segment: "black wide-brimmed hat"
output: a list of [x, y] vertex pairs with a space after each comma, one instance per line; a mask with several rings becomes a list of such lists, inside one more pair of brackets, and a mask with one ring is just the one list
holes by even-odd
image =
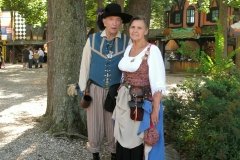
[[121, 18], [123, 23], [127, 23], [131, 21], [132, 16], [126, 13], [123, 13], [120, 5], [115, 3], [110, 3], [112, 4], [108, 4], [102, 12], [101, 10], [98, 14], [98, 21], [97, 23], [99, 27], [101, 30], [105, 29], [105, 27], [103, 23], [103, 19], [110, 16], [117, 16]]

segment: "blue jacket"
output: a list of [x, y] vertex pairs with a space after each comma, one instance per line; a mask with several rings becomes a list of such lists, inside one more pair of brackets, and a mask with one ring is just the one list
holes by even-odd
[[[118, 67], [118, 64], [121, 59], [128, 44], [129, 40], [129, 39], [126, 35], [122, 33], [120, 38], [118, 37], [111, 41], [107, 41], [104, 37], [101, 36], [101, 32], [97, 32], [89, 37], [90, 38], [91, 52], [91, 62], [90, 69], [89, 78], [97, 84], [102, 87], [109, 87], [115, 84], [120, 83], [121, 76], [121, 72]], [[108, 53], [109, 55], [109, 51], [112, 52], [112, 55], [109, 59]]]

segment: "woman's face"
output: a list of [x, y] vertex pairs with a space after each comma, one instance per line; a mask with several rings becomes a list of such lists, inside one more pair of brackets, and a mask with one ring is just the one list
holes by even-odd
[[145, 38], [145, 34], [146, 36], [148, 32], [148, 30], [143, 20], [134, 20], [131, 24], [129, 28], [129, 33], [132, 40], [133, 41], [135, 41], [140, 40]]

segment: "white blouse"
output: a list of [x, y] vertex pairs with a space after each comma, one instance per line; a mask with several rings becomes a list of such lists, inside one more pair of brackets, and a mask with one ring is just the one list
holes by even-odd
[[[165, 68], [161, 52], [157, 46], [152, 44], [151, 43], [150, 52], [150, 53], [148, 57], [149, 75], [149, 79], [152, 93], [153, 94], [158, 91], [161, 91], [164, 95], [166, 90], [165, 81]], [[123, 57], [120, 61], [118, 65], [119, 69], [122, 71], [131, 72], [135, 72], [140, 67], [142, 60], [142, 59], [145, 54], [147, 50], [148, 46], [136, 56], [134, 57], [130, 57], [129, 54], [133, 44], [130, 44], [126, 49]]]

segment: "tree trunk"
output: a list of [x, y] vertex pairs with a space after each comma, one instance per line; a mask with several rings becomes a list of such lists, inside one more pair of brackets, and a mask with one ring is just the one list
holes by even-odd
[[120, 5], [122, 9], [123, 12], [124, 10], [124, 0], [116, 0], [116, 3]]
[[48, 102], [47, 106], [46, 115], [50, 117], [51, 121], [50, 131], [56, 135], [65, 135], [69, 136], [82, 134], [86, 135], [86, 127], [85, 112], [79, 108], [79, 97], [69, 97], [66, 92], [67, 90], [68, 84], [70, 84], [78, 82], [79, 76], [79, 71], [80, 65], [81, 55], [86, 39], [86, 34], [85, 13], [85, 5], [83, 0], [49, 0], [48, 3], [48, 45], [49, 49], [48, 53], [49, 57], [48, 62]]
[[235, 63], [238, 69], [240, 69], [240, 36], [237, 36], [236, 39], [236, 50], [237, 48], [236, 52], [237, 50], [236, 57]]
[[98, 9], [103, 9], [104, 8], [103, 4], [103, 0], [97, 0], [97, 5]]
[[228, 8], [227, 4], [222, 1], [224, 0], [219, 0], [219, 20], [221, 27], [222, 25], [222, 30], [224, 38], [224, 42], [223, 57], [227, 57], [227, 44], [228, 38], [227, 40], [228, 35], [227, 37], [228, 33], [228, 18], [227, 20], [228, 16], [227, 18], [226, 13], [228, 13]]
[[47, 54], [48, 58], [47, 62], [48, 66], [48, 70], [47, 87], [47, 109], [45, 115], [46, 116], [51, 116], [53, 112], [52, 101], [53, 97], [52, 99], [53, 94], [52, 91], [53, 91], [52, 86], [53, 86], [52, 79], [53, 81], [53, 76], [52, 71], [53, 73], [53, 66], [55, 65], [51, 64], [54, 62], [53, 57], [54, 59], [53, 52], [54, 54], [53, 37], [53, 27], [52, 12], [53, 8], [52, 7], [52, 1], [50, 0], [48, 0], [47, 8], [48, 16], [47, 33]]
[[142, 15], [143, 16], [148, 20], [148, 24], [150, 23], [151, 11], [151, 1], [153, 0], [129, 0], [129, 4], [128, 11], [129, 11], [128, 13], [134, 16], [138, 15]]

